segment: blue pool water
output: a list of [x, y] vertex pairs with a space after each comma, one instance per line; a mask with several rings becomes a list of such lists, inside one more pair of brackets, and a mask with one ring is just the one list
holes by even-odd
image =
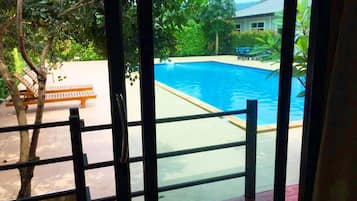
[[[258, 125], [271, 124], [276, 123], [277, 117], [278, 89], [279, 77], [277, 76], [267, 77], [272, 71], [221, 63], [217, 62], [193, 62], [191, 63], [161, 64], [155, 64], [155, 79], [171, 87], [216, 107], [224, 111], [235, 110], [246, 108], [246, 99], [258, 99]], [[297, 94], [303, 90], [303, 86], [295, 79], [293, 79], [292, 88], [291, 102], [290, 121], [302, 120], [303, 114], [304, 99], [297, 97]], [[245, 119], [245, 115], [238, 115], [239, 118]]]

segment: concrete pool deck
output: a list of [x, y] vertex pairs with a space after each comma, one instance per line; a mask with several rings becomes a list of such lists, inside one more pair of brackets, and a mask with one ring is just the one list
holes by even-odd
[[[159, 160], [158, 165], [159, 185], [167, 185], [185, 181], [237, 172], [244, 170], [244, 148], [231, 148], [228, 149]], [[246, 132], [221, 118], [210, 118], [212, 119], [197, 120], [157, 125], [157, 148], [159, 153], [164, 152], [243, 140]], [[57, 72], [65, 74], [69, 78], [60, 84], [77, 84], [88, 83], [93, 84], [98, 99], [88, 101], [87, 108], [80, 109], [81, 118], [85, 120], [86, 125], [93, 125], [110, 123], [110, 110], [107, 66], [106, 61], [97, 61], [93, 62], [66, 62], [61, 71]], [[244, 191], [244, 178], [241, 178], [159, 194], [163, 196], [160, 200], [174, 201], [183, 200], [225, 200], [242, 195]], [[37, 167], [33, 181], [33, 194], [39, 194], [73, 188], [72, 164], [68, 162], [59, 164]], [[275, 146], [275, 132], [268, 132], [263, 134], [259, 134], [257, 140], [257, 192], [268, 190], [272, 189], [274, 168]], [[38, 154], [42, 159], [71, 154], [68, 127], [45, 129], [41, 131]], [[156, 102], [157, 118], [194, 114], [207, 113], [206, 111], [176, 96], [161, 88], [156, 87]], [[109, 160], [112, 160], [112, 150], [111, 135], [109, 130], [105, 130], [83, 134], [84, 151], [88, 154], [89, 163]], [[90, 187], [93, 198], [112, 195], [114, 191], [113, 171], [111, 167], [86, 171], [87, 183]], [[287, 184], [298, 184], [301, 138], [301, 128], [290, 129], [289, 142]], [[14, 133], [6, 135], [0, 135], [0, 164], [17, 162], [18, 156], [18, 134]], [[17, 171], [0, 172], [0, 200], [7, 200], [15, 198], [19, 183]], [[68, 120], [68, 108], [80, 105], [77, 101], [72, 102], [54, 103], [47, 104], [44, 115], [44, 122]], [[133, 86], [127, 85], [128, 107], [128, 120], [132, 121], [140, 119], [140, 108], [139, 83], [135, 82]], [[129, 128], [130, 146], [130, 156], [136, 156], [141, 155], [141, 127]], [[142, 190], [143, 182], [142, 163], [135, 163], [131, 166], [132, 190]], [[4, 104], [0, 104], [0, 127], [16, 125], [16, 119], [13, 108], [5, 108]], [[28, 112], [29, 122], [33, 121], [35, 107], [31, 105]]]

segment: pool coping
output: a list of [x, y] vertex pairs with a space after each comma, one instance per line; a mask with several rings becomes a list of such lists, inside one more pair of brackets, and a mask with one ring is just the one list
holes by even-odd
[[[273, 72], [274, 71], [278, 69], [273, 69], [258, 67], [252, 66], [248, 64], [239, 64], [231, 62], [225, 61], [223, 61], [211, 59], [212, 60], [207, 60], [189, 61], [177, 61], [172, 63], [174, 64], [178, 64], [191, 63], [195, 63], [212, 62], [219, 63], [229, 65], [237, 66], [239, 67], [251, 69], [265, 71]], [[157, 62], [153, 64], [156, 64], [163, 65], [170, 64], [168, 63]]]
[[[155, 81], [155, 85], [182, 99], [191, 103], [211, 113], [221, 112], [223, 111], [209, 104], [191, 96], [184, 93], [171, 87], [156, 80]], [[232, 124], [240, 128], [245, 130], [246, 128], [246, 121], [245, 121], [234, 116], [228, 116], [226, 117], [220, 117], [222, 118], [226, 118]], [[257, 126], [257, 132], [260, 133], [274, 131], [278, 128], [276, 124], [268, 124], [266, 125]], [[297, 128], [302, 127], [302, 121], [291, 121], [289, 124], [289, 128]]]
[[[259, 69], [263, 69], [273, 71], [277, 69], [280, 67], [279, 63], [273, 62], [263, 62], [255, 60], [244, 60], [238, 59], [236, 55], [216, 55], [212, 56], [200, 56], [180, 57], [169, 57], [169, 59], [173, 62], [183, 63], [192, 62], [205, 62], [210, 61], [221, 62], [223, 63], [236, 65], [249, 67]], [[155, 58], [153, 63], [157, 64], [162, 63], [159, 58]]]

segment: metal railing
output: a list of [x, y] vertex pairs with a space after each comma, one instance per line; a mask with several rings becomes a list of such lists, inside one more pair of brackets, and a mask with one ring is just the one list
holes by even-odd
[[[70, 127], [72, 151], [72, 155], [46, 159], [36, 160], [12, 164], [0, 165], [0, 171], [30, 167], [69, 161], [73, 161], [73, 168], [75, 180], [75, 189], [71, 190], [56, 192], [27, 198], [17, 199], [23, 201], [42, 200], [74, 194], [75, 194], [78, 201], [91, 200], [89, 189], [86, 185], [85, 178], [85, 171], [87, 170], [111, 166], [114, 166], [114, 160], [88, 164], [87, 155], [83, 152], [82, 139], [82, 134], [88, 132], [113, 128], [111, 124], [88, 126], [84, 126], [84, 121], [80, 119], [78, 108], [70, 108], [70, 114], [69, 121], [56, 122], [37, 125], [16, 126], [0, 128], [0, 134], [10, 132], [39, 128], [48, 128], [66, 126]], [[174, 190], [231, 179], [245, 177], [245, 197], [251, 199], [255, 199], [256, 163], [256, 146], [257, 124], [257, 100], [247, 100], [247, 109], [225, 112], [212, 113], [157, 119], [156, 122], [158, 124], [217, 117], [221, 117], [229, 115], [246, 114], [246, 137], [245, 141], [241, 141], [195, 148], [162, 153], [157, 153], [157, 159], [180, 156], [190, 154], [242, 146], [246, 146], [245, 157], [246, 164], [245, 171], [241, 172], [208, 178], [180, 183], [176, 184], [158, 187], [158, 192], [162, 192]], [[143, 162], [143, 156], [129, 158], [129, 163]], [[144, 191], [136, 191], [131, 193], [132, 197], [144, 196]], [[110, 200], [117, 200], [116, 196], [104, 197], [95, 201]], [[127, 123], [129, 127], [141, 125], [141, 121]]]
[[[0, 167], [0, 171], [4, 171], [8, 170], [24, 168], [45, 165], [69, 161], [73, 161], [73, 157], [71, 154], [70, 156], [66, 156], [58, 157], [47, 159], [35, 160], [24, 162], [20, 162], [12, 164], [1, 165]], [[0, 134], [6, 134], [11, 132], [20, 131], [39, 128], [50, 128], [57, 127], [70, 126], [71, 121], [62, 121], [60, 122], [54, 122], [48, 123], [19, 126], [4, 127], [0, 128]], [[72, 189], [74, 190], [59, 191], [59, 192], [50, 193], [42, 195], [34, 196], [26, 198], [17, 199], [17, 200], [24, 201], [31, 201], [44, 200], [59, 197], [70, 195], [76, 193], [76, 190]]]

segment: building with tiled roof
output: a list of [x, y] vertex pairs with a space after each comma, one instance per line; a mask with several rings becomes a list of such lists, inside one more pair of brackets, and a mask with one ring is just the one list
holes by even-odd
[[278, 27], [272, 22], [278, 18], [273, 14], [283, 11], [284, 4], [284, 0], [262, 0], [262, 1], [254, 3], [248, 6], [241, 8], [237, 7], [235, 18], [236, 22], [236, 27], [237, 31], [258, 30], [273, 30], [277, 31]]

